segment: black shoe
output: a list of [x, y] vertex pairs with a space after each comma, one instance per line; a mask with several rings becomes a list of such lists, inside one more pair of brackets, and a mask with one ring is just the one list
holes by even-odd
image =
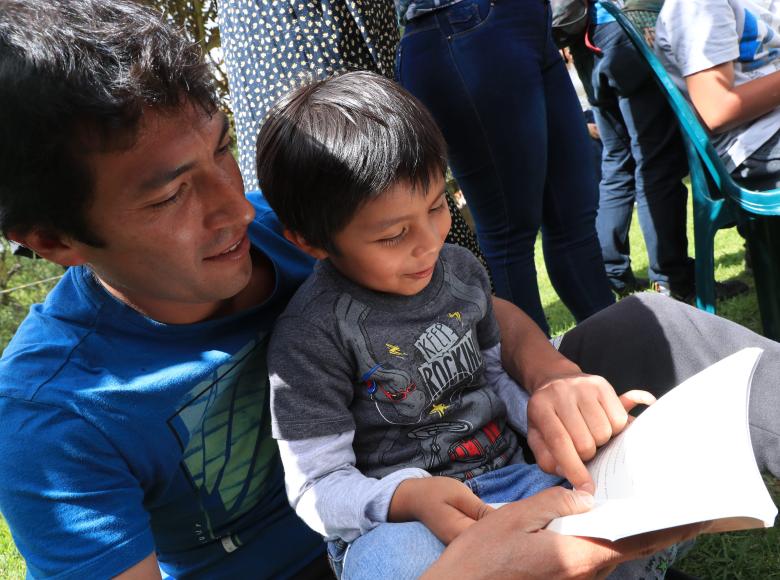
[[[745, 283], [739, 280], [728, 280], [724, 282], [715, 282], [716, 299], [721, 300], [728, 299], [747, 292], [749, 288]], [[661, 281], [657, 281], [652, 283], [652, 289], [661, 294], [689, 304], [694, 304], [696, 299], [695, 287], [683, 292], [678, 292], [671, 289], [668, 282]]]
[[728, 280], [724, 282], [715, 282], [716, 298], [720, 300], [733, 298], [734, 297], [748, 292], [749, 288], [747, 284], [739, 280]]
[[636, 277], [632, 275], [625, 280], [620, 278], [607, 278], [611, 289], [620, 299], [634, 293], [643, 291], [649, 289], [649, 282], [648, 278]]

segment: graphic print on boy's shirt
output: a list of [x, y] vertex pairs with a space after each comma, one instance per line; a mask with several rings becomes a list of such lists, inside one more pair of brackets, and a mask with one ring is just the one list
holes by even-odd
[[271, 351], [275, 437], [290, 440], [354, 431], [352, 444], [356, 467], [366, 476], [379, 478], [405, 467], [419, 467], [432, 473], [467, 478], [505, 465], [518, 447], [517, 435], [507, 426], [506, 407], [496, 392], [485, 383], [482, 350], [499, 344], [499, 330], [493, 314], [488, 280], [478, 261], [465, 250], [445, 245], [428, 286], [415, 296], [399, 296], [370, 291], [345, 278], [328, 262], [321, 263], [293, 300], [274, 333]]

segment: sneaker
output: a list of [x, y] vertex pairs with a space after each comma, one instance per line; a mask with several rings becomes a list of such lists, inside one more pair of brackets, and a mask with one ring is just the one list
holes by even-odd
[[618, 278], [607, 278], [611, 289], [620, 299], [636, 292], [647, 290], [650, 286], [648, 278], [635, 277], [632, 275], [626, 280]]
[[[721, 300], [728, 299], [747, 292], [749, 288], [745, 283], [739, 280], [728, 280], [724, 282], [715, 282], [716, 299]], [[653, 290], [661, 294], [689, 304], [694, 304], [696, 299], [695, 287], [684, 293], [673, 291], [670, 287], [668, 282], [662, 281], [655, 281], [652, 285]]]

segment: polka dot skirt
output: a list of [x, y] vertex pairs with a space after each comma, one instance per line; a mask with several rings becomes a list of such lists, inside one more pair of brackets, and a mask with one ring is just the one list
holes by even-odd
[[[370, 70], [393, 78], [395, 54], [399, 36], [393, 0], [310, 0], [290, 1], [268, 0], [219, 0], [220, 37], [229, 79], [230, 97], [238, 142], [239, 164], [247, 191], [258, 189], [255, 164], [255, 142], [261, 121], [274, 103], [292, 88], [308, 79], [325, 77], [348, 70]], [[475, 237], [462, 217], [450, 194], [447, 202], [453, 217], [453, 225], [447, 240], [470, 249], [485, 264]]]

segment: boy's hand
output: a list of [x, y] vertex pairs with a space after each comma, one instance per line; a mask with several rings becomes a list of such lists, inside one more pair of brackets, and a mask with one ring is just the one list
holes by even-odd
[[540, 468], [549, 473], [556, 473], [569, 480], [575, 488], [591, 493], [595, 492], [593, 481], [583, 462], [592, 459], [597, 449], [623, 430], [629, 421], [628, 411], [639, 404], [649, 405], [655, 402], [655, 397], [647, 391], [632, 390], [619, 397], [609, 383], [600, 376], [577, 373], [551, 377], [535, 389], [530, 399], [528, 407], [528, 442]]
[[392, 498], [388, 514], [388, 522], [419, 521], [425, 525], [446, 545], [456, 538], [463, 531], [493, 509], [478, 498], [466, 485], [452, 478], [435, 476], [427, 478], [409, 479], [402, 482], [396, 490]]

